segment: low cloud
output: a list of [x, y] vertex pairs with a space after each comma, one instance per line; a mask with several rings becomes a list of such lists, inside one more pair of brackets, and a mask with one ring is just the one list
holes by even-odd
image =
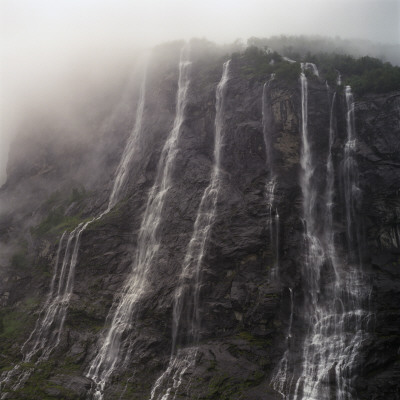
[[35, 0], [2, 0], [0, 7], [0, 26], [2, 58], [0, 112], [0, 183], [4, 180], [6, 156], [11, 138], [19, 128], [21, 120], [36, 109], [45, 109], [55, 114], [83, 96], [84, 92], [96, 87], [106, 87], [129, 64], [139, 49], [167, 41], [195, 37], [205, 37], [218, 43], [232, 42], [239, 38], [246, 39], [253, 36], [264, 37], [283, 34], [314, 34], [364, 39], [395, 44], [399, 44], [400, 7], [398, 0], [280, 0], [205, 0], [201, 1], [177, 0], [147, 0], [142, 2], [127, 0], [112, 1], [106, 0]]

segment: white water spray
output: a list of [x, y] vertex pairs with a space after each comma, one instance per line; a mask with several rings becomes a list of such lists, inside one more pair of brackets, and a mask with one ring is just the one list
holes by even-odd
[[[329, 125], [329, 134], [328, 155], [326, 165], [326, 179], [325, 202], [326, 215], [325, 220], [325, 227], [324, 231], [325, 235], [325, 246], [327, 250], [327, 256], [331, 261], [336, 275], [336, 279], [339, 279], [336, 256], [335, 241], [333, 226], [334, 189], [335, 173], [333, 162], [333, 146], [335, 138], [334, 117], [334, 110], [336, 98], [336, 92], [334, 92], [331, 102]], [[329, 97], [329, 86], [328, 88], [328, 99]]]
[[[130, 330], [133, 324], [134, 313], [136, 305], [148, 288], [148, 276], [160, 245], [159, 228], [167, 194], [172, 184], [171, 178], [175, 159], [178, 149], [178, 143], [184, 118], [190, 79], [191, 62], [188, 61], [188, 49], [186, 45], [182, 50], [179, 65], [179, 74], [176, 113], [174, 123], [162, 151], [158, 165], [155, 181], [150, 191], [140, 229], [135, 257], [132, 267], [132, 271], [124, 286], [119, 302], [108, 317], [111, 324], [110, 328], [106, 331], [104, 339], [99, 351], [89, 367], [87, 375], [95, 384], [93, 396], [97, 400], [103, 398], [105, 386], [120, 361], [122, 357], [122, 350], [126, 344], [123, 339], [123, 335]], [[130, 350], [124, 357], [130, 357]]]
[[[60, 257], [64, 237], [67, 235], [65, 231], [59, 242], [53, 276], [50, 287], [50, 291], [33, 330], [31, 334], [21, 349], [23, 356], [22, 362], [15, 365], [14, 368], [1, 376], [0, 385], [0, 389], [9, 386], [11, 391], [15, 391], [21, 387], [29, 377], [33, 371], [33, 367], [27, 368], [22, 368], [22, 364], [34, 362], [37, 364], [48, 359], [51, 353], [59, 344], [65, 321], [67, 311], [72, 294], [75, 271], [81, 234], [87, 226], [89, 222], [79, 224], [68, 236], [60, 272], [59, 273], [57, 287], [56, 282], [58, 273]], [[1, 398], [6, 399], [8, 394], [4, 393]]]
[[290, 63], [296, 63], [296, 61], [285, 56], [283, 56], [282, 59]]
[[[150, 399], [167, 400], [173, 393], [175, 398], [177, 391], [181, 387], [183, 374], [190, 368], [194, 367], [197, 353], [197, 347], [200, 337], [200, 325], [201, 321], [199, 301], [202, 276], [202, 266], [208, 241], [216, 214], [216, 206], [221, 183], [221, 150], [224, 140], [224, 116], [226, 85], [229, 79], [229, 60], [223, 64], [223, 74], [216, 91], [216, 106], [214, 152], [214, 163], [209, 184], [204, 191], [198, 210], [191, 239], [186, 252], [178, 285], [174, 298], [171, 357], [167, 369], [158, 379], [153, 387]], [[190, 345], [176, 352], [177, 345], [182, 336], [181, 318], [185, 306], [189, 308], [187, 311], [189, 323], [188, 331], [185, 336], [184, 343]], [[165, 393], [162, 386], [167, 386]]]
[[[36, 365], [48, 359], [50, 355], [60, 342], [68, 309], [74, 286], [75, 270], [77, 263], [81, 235], [91, 223], [100, 219], [109, 212], [117, 202], [127, 178], [128, 166], [135, 154], [137, 154], [139, 139], [142, 128], [142, 121], [144, 108], [147, 61], [143, 64], [144, 69], [142, 82], [134, 127], [129, 137], [118, 167], [116, 171], [113, 188], [110, 195], [107, 209], [96, 217], [84, 223], [79, 224], [70, 234], [65, 231], [60, 238], [49, 292], [46, 301], [41, 310], [34, 329], [27, 340], [23, 345], [21, 351], [23, 355], [22, 363], [30, 363], [34, 361]], [[23, 385], [33, 371], [33, 367], [23, 370], [19, 362], [14, 368], [1, 376], [0, 383], [0, 388], [10, 385], [11, 381], [16, 381], [10, 390], [15, 391]], [[63, 248], [65, 236], [67, 237], [63, 258], [60, 269], [60, 258]], [[7, 398], [7, 392], [1, 398]]]
[[[303, 197], [304, 236], [305, 250], [302, 274], [306, 293], [304, 315], [308, 331], [304, 340], [300, 371], [295, 371], [288, 377], [287, 360], [291, 358], [285, 353], [272, 383], [274, 388], [286, 399], [303, 400], [329, 400], [334, 396], [336, 400], [354, 400], [355, 396], [352, 386], [356, 365], [357, 354], [366, 336], [365, 331], [369, 318], [369, 313], [364, 309], [367, 293], [360, 271], [360, 264], [339, 256], [335, 244], [333, 224], [334, 189], [335, 173], [332, 156], [333, 143], [335, 138], [334, 119], [334, 107], [336, 95], [333, 96], [330, 111], [328, 155], [326, 165], [325, 204], [325, 217], [322, 230], [318, 223], [315, 202], [319, 190], [314, 178], [314, 161], [308, 133], [308, 99], [307, 80], [302, 67], [301, 82], [302, 106], [302, 149], [301, 160], [302, 172], [301, 185]], [[346, 88], [347, 109], [347, 130], [348, 138], [345, 147], [343, 166], [344, 175], [346, 220], [348, 235], [355, 231], [356, 219], [355, 209], [351, 204], [355, 190], [357, 174], [354, 161], [349, 160], [351, 144], [355, 139], [354, 124], [351, 120], [354, 107], [350, 100], [350, 90]]]
[[343, 175], [344, 197], [346, 208], [347, 238], [350, 257], [355, 258], [359, 258], [359, 249], [357, 245], [359, 238], [359, 230], [356, 221], [356, 206], [360, 196], [360, 190], [358, 186], [358, 167], [355, 157], [355, 153], [357, 145], [357, 141], [355, 136], [354, 103], [352, 92], [350, 86], [346, 86], [345, 90], [345, 94], [347, 110], [346, 116], [347, 138], [344, 151], [343, 170]]
[[109, 199], [107, 210], [108, 213], [115, 205], [119, 199], [122, 190], [126, 182], [129, 170], [129, 166], [135, 154], [138, 154], [140, 147], [140, 137], [142, 130], [143, 118], [145, 102], [145, 92], [147, 77], [147, 66], [148, 60], [147, 57], [144, 61], [144, 69], [138, 104], [136, 112], [136, 117], [134, 127], [129, 137], [119, 164], [115, 176], [113, 187]]
[[276, 76], [272, 73], [270, 79], [263, 85], [262, 100], [262, 115], [263, 135], [266, 152], [266, 165], [270, 175], [265, 187], [265, 193], [268, 211], [268, 222], [270, 237], [270, 245], [273, 252], [274, 263], [271, 267], [271, 279], [274, 281], [278, 281], [279, 277], [279, 215], [277, 208], [275, 210], [275, 216], [273, 216], [273, 212], [277, 182], [274, 170], [272, 154], [272, 143], [273, 121], [271, 105], [271, 101], [269, 95], [269, 90], [270, 84]]
[[28, 339], [22, 347], [22, 351], [24, 355], [23, 362], [31, 362], [35, 356], [38, 356], [37, 361], [38, 362], [48, 359], [49, 355], [59, 343], [65, 320], [68, 307], [72, 292], [81, 234], [85, 230], [89, 222], [81, 224], [70, 233], [68, 237], [63, 260], [58, 280], [57, 290], [55, 293], [55, 282], [58, 270], [59, 256], [62, 248], [62, 244], [65, 233], [61, 237], [57, 253], [55, 269], [48, 299], [43, 308], [44, 315], [36, 322], [35, 328]]
[[317, 67], [314, 63], [310, 63], [309, 62], [305, 63], [301, 63], [303, 74], [306, 69], [311, 69], [314, 75], [318, 77], [319, 77], [319, 72]]
[[336, 70], [337, 74], [337, 78], [336, 83], [339, 87], [340, 86], [342, 85], [342, 76], [339, 70]]

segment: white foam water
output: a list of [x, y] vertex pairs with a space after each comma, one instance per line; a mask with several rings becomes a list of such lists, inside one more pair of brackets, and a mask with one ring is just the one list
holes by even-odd
[[[167, 194], [172, 185], [172, 173], [176, 156], [178, 151], [178, 143], [185, 114], [190, 78], [191, 63], [188, 59], [190, 50], [186, 46], [182, 49], [180, 58], [176, 113], [173, 126], [163, 147], [158, 165], [155, 181], [149, 193], [146, 207], [141, 224], [135, 257], [133, 261], [131, 273], [125, 284], [117, 304], [110, 311], [108, 319], [110, 326], [105, 332], [99, 351], [90, 364], [87, 375], [94, 383], [93, 398], [98, 399], [103, 399], [105, 386], [122, 358], [122, 350], [126, 344], [123, 339], [123, 335], [130, 330], [134, 324], [134, 313], [136, 305], [148, 288], [148, 275], [160, 246], [159, 228]], [[128, 358], [131, 351], [129, 349]]]
[[[214, 163], [209, 184], [203, 193], [198, 210], [193, 231], [185, 256], [178, 286], [175, 292], [174, 301], [172, 331], [172, 346], [170, 360], [166, 370], [158, 379], [153, 386], [150, 399], [165, 400], [176, 397], [178, 391], [182, 384], [184, 374], [195, 365], [198, 344], [200, 337], [200, 327], [201, 319], [199, 302], [202, 279], [202, 265], [212, 227], [216, 214], [216, 206], [221, 184], [221, 151], [224, 141], [224, 118], [226, 87], [229, 77], [229, 70], [230, 60], [224, 63], [222, 76], [216, 90], [216, 106], [214, 152]], [[182, 348], [176, 351], [178, 342], [182, 335], [181, 319], [184, 307], [191, 304], [191, 309], [186, 310], [189, 322], [189, 326], [185, 336], [186, 348]]]
[[366, 303], [369, 290], [362, 277], [358, 223], [354, 199], [359, 193], [357, 182], [358, 174], [354, 157], [355, 132], [354, 127], [354, 108], [350, 89], [346, 88], [347, 111], [346, 115], [347, 127], [347, 141], [344, 147], [343, 162], [343, 177], [345, 197], [345, 209], [347, 229], [347, 258], [339, 254], [335, 244], [335, 232], [333, 226], [333, 217], [335, 172], [332, 156], [335, 137], [334, 116], [335, 94], [331, 100], [328, 154], [326, 164], [325, 205], [324, 203], [325, 216], [322, 230], [317, 220], [316, 201], [318, 187], [314, 177], [314, 158], [308, 135], [308, 97], [307, 80], [303, 68], [301, 79], [302, 109], [302, 147], [301, 162], [302, 170], [301, 185], [303, 197], [304, 237], [304, 258], [302, 270], [304, 290], [306, 294], [305, 305], [300, 311], [308, 328], [302, 347], [302, 360], [299, 368], [295, 369], [291, 366], [292, 372], [287, 374], [290, 353], [285, 352], [272, 381], [272, 385], [285, 399], [304, 400], [352, 400], [356, 399], [352, 384], [357, 366], [357, 354], [365, 339], [370, 316]]
[[280, 225], [278, 209], [276, 207], [274, 212], [275, 193], [277, 185], [277, 180], [274, 169], [272, 153], [272, 142], [273, 122], [271, 101], [269, 95], [269, 91], [270, 83], [275, 79], [275, 74], [271, 74], [270, 79], [264, 83], [262, 95], [262, 115], [263, 135], [266, 154], [266, 166], [269, 173], [269, 177], [266, 183], [265, 190], [265, 194], [268, 212], [268, 219], [267, 223], [269, 230], [269, 234], [270, 244], [274, 260], [270, 270], [270, 277], [274, 282], [278, 282], [279, 278], [279, 223]]
[[[0, 389], [11, 386], [9, 391], [16, 391], [26, 382], [34, 368], [22, 368], [22, 364], [39, 363], [48, 359], [50, 355], [60, 342], [71, 297], [73, 293], [74, 282], [80, 244], [81, 235], [91, 223], [100, 219], [109, 212], [119, 200], [122, 189], [127, 180], [128, 166], [138, 149], [138, 145], [142, 128], [142, 123], [145, 99], [145, 92], [147, 61], [147, 57], [142, 64], [143, 76], [134, 127], [129, 137], [118, 167], [115, 174], [114, 183], [110, 194], [107, 208], [100, 215], [80, 224], [70, 232], [65, 231], [60, 238], [50, 287], [46, 301], [43, 305], [33, 330], [21, 349], [23, 356], [22, 362], [15, 365], [13, 369], [1, 375], [0, 382]], [[8, 394], [4, 393], [1, 398], [7, 398]], [[59, 261], [63, 252], [62, 262]]]

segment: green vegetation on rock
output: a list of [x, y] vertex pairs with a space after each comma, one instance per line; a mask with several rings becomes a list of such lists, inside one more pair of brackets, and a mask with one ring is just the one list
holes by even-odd
[[[295, 53], [290, 53], [290, 57], [294, 58], [295, 62], [289, 62], [284, 60], [282, 56], [275, 51], [271, 51], [266, 45], [262, 48], [251, 44], [242, 54], [236, 53], [232, 54], [233, 59], [240, 60], [241, 65], [240, 68], [246, 78], [261, 77], [265, 79], [272, 73], [276, 73], [276, 78], [291, 83], [296, 82], [299, 77], [301, 69], [300, 62], [310, 62], [316, 64], [320, 73], [321, 78], [326, 80], [331, 85], [336, 85], [339, 72], [342, 76], [342, 80], [343, 84], [351, 86], [354, 92], [360, 95], [368, 93], [385, 93], [396, 90], [400, 90], [400, 67], [391, 64], [369, 56], [365, 56], [357, 58], [347, 54], [327, 53], [319, 53], [313, 54], [309, 52], [301, 56]], [[317, 79], [310, 71], [306, 71], [306, 75], [312, 79]]]
[[238, 337], [248, 342], [253, 345], [260, 347], [270, 346], [271, 344], [270, 340], [262, 337], [255, 336], [249, 332], [247, 331], [243, 331], [239, 332]]
[[0, 316], [0, 338], [7, 339], [17, 339], [19, 335], [24, 334], [26, 330], [27, 325], [34, 321], [34, 317], [31, 312], [37, 307], [39, 300], [35, 297], [28, 297], [18, 307], [5, 307], [1, 309]]
[[94, 220], [90, 225], [89, 228], [92, 229], [97, 229], [105, 225], [122, 216], [126, 210], [126, 206], [128, 205], [128, 200], [126, 199], [122, 199], [124, 200], [119, 201], [109, 212], [102, 216], [102, 218]]
[[234, 53], [232, 58], [240, 60], [241, 64], [241, 71], [246, 78], [257, 77], [265, 77], [275, 72], [277, 78], [290, 82], [298, 80], [300, 72], [300, 65], [297, 63], [290, 63], [286, 61], [276, 52], [269, 52], [258, 48], [254, 46], [250, 46], [245, 50], [243, 54]]
[[58, 235], [65, 230], [70, 231], [74, 229], [80, 223], [90, 220], [92, 218], [83, 218], [80, 211], [75, 212], [71, 215], [66, 215], [68, 207], [75, 204], [76, 205], [75, 209], [80, 209], [84, 200], [88, 196], [84, 188], [79, 189], [77, 188], [73, 188], [69, 197], [64, 198], [58, 191], [52, 194], [42, 207], [45, 209], [50, 209], [46, 217], [36, 226], [31, 229], [32, 235], [39, 236]]
[[343, 83], [351, 86], [354, 92], [360, 95], [370, 92], [373, 93], [383, 93], [395, 90], [400, 90], [400, 67], [391, 65], [391, 64], [369, 56], [355, 58], [349, 55], [320, 53], [315, 55], [307, 54], [307, 60], [316, 64], [321, 74], [326, 77], [329, 84], [335, 84], [339, 70], [342, 77]]
[[209, 382], [208, 387], [208, 392], [205, 399], [210, 400], [223, 400], [246, 399], [244, 393], [246, 389], [257, 386], [263, 381], [265, 374], [261, 371], [255, 371], [252, 375], [248, 376], [244, 381], [240, 381], [229, 376], [229, 375], [222, 373], [217, 373], [213, 376]]

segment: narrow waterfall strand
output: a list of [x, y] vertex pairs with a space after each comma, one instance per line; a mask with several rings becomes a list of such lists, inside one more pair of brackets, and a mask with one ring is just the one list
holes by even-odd
[[[229, 69], [230, 61], [224, 62], [222, 77], [216, 89], [216, 106], [214, 152], [214, 164], [212, 169], [210, 183], [204, 191], [201, 199], [196, 218], [193, 231], [184, 259], [178, 287], [175, 293], [174, 300], [172, 328], [172, 346], [170, 360], [166, 370], [157, 380], [152, 389], [150, 400], [167, 400], [173, 392], [175, 398], [177, 392], [181, 385], [184, 373], [195, 365], [198, 343], [200, 339], [200, 330], [201, 318], [199, 310], [200, 291], [202, 276], [202, 265], [212, 227], [216, 214], [216, 206], [221, 184], [221, 151], [224, 141], [224, 117], [226, 90], [229, 77]], [[189, 324], [185, 339], [186, 348], [177, 350], [177, 344], [182, 335], [181, 320], [184, 306], [192, 303], [192, 308], [188, 310]], [[167, 387], [166, 392], [162, 390]]]
[[132, 271], [124, 286], [121, 297], [116, 307], [111, 309], [107, 319], [111, 323], [106, 332], [99, 351], [90, 364], [87, 375], [94, 383], [93, 398], [98, 399], [103, 399], [105, 386], [121, 358], [121, 352], [123, 345], [123, 335], [131, 326], [135, 306], [147, 289], [148, 285], [148, 276], [153, 262], [158, 252], [160, 244], [159, 229], [167, 193], [172, 185], [172, 173], [177, 152], [181, 129], [184, 120], [188, 89], [189, 89], [191, 63], [188, 59], [188, 49], [185, 45], [182, 50], [179, 65], [179, 73], [176, 112], [173, 126], [162, 150], [157, 169], [155, 181], [149, 193], [146, 207], [140, 228], [136, 253], [132, 265]]

